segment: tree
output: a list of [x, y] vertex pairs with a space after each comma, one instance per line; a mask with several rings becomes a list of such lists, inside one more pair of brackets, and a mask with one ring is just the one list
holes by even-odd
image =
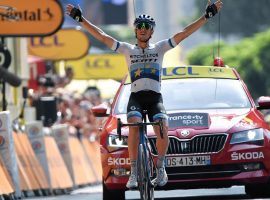
[[[223, 42], [220, 46], [221, 57], [222, 56], [225, 63], [230, 66], [235, 67], [242, 77], [250, 90], [254, 98], [264, 95], [270, 95], [270, 76], [269, 78], [270, 70], [270, 30], [262, 33], [257, 34], [253, 37], [244, 39], [238, 43], [233, 45], [228, 45]], [[213, 49], [218, 46], [215, 44], [211, 44], [198, 47], [189, 53], [187, 58], [189, 63], [196, 65], [213, 65], [213, 57], [212, 55]]]
[[[208, 32], [216, 32], [219, 20], [221, 23], [221, 27], [222, 35], [227, 36], [233, 35], [237, 35], [241, 37], [247, 37], [251, 36], [255, 33], [263, 31], [267, 29], [270, 25], [269, 13], [270, 7], [270, 0], [255, 0], [257, 1], [251, 0], [252, 1], [246, 0], [223, 0], [223, 5], [220, 17], [215, 17], [203, 28]], [[200, 13], [198, 11], [197, 17], [202, 14], [201, 11], [206, 5], [207, 1], [195, 0], [197, 9]]]

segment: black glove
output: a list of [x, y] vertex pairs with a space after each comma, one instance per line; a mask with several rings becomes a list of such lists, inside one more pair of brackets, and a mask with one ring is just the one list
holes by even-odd
[[205, 16], [207, 19], [211, 18], [217, 14], [218, 12], [216, 5], [214, 3], [212, 4], [207, 6]]
[[82, 22], [82, 14], [81, 10], [75, 7], [73, 7], [70, 13], [70, 17], [71, 17], [75, 20], [79, 22]]

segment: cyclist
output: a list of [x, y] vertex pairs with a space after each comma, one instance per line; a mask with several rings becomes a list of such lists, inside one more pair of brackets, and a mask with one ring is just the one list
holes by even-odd
[[[70, 4], [66, 6], [66, 13], [81, 24], [90, 34], [116, 52], [124, 54], [129, 67], [129, 71], [131, 79], [131, 93], [127, 109], [127, 118], [129, 123], [134, 123], [142, 121], [143, 110], [147, 110], [149, 120], [152, 121], [163, 120], [164, 128], [163, 139], [161, 139], [158, 126], [153, 127], [157, 137], [157, 142], [156, 144], [158, 152], [157, 167], [158, 168], [157, 181], [158, 186], [163, 186], [167, 183], [168, 179], [165, 169], [165, 157], [168, 146], [168, 137], [167, 133], [168, 129], [168, 121], [162, 98], [160, 91], [161, 83], [161, 73], [163, 56], [165, 52], [173, 48], [186, 38], [205, 24], [209, 18], [213, 17], [222, 8], [222, 1], [219, 0], [212, 4], [210, 0], [209, 0], [205, 13], [197, 20], [169, 39], [163, 40], [154, 44], [149, 43], [156, 24], [153, 18], [148, 15], [141, 15], [136, 18], [134, 22], [135, 33], [137, 41], [137, 44], [133, 45], [123, 42], [118, 41], [105, 33], [102, 30], [85, 19], [82, 15], [81, 9], [77, 8]], [[137, 163], [136, 165], [139, 127], [130, 127], [129, 131], [128, 144], [129, 154], [131, 162], [131, 171], [129, 179], [127, 183], [127, 188], [135, 188], [138, 186], [137, 179]]]

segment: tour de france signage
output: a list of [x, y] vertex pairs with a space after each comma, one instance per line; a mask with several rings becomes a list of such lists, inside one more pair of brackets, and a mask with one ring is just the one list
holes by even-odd
[[0, 36], [18, 37], [23, 36], [45, 36], [53, 34], [59, 29], [60, 29], [64, 19], [64, 15], [62, 7], [58, 0], [0, 0]]
[[61, 29], [56, 33], [50, 36], [42, 37], [34, 37], [28, 38], [28, 54], [50, 60], [69, 60], [78, 59], [88, 54], [89, 46], [89, 41], [86, 33], [80, 30], [74, 29]]

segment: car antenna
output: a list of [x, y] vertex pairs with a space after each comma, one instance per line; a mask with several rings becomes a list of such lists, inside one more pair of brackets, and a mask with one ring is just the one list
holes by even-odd
[[[215, 49], [214, 51], [215, 46], [213, 46], [213, 61], [214, 59], [213, 65], [216, 66], [224, 66], [224, 64], [223, 60], [220, 56], [220, 51], [221, 35], [221, 11], [219, 11], [218, 14], [218, 37], [217, 52], [217, 56], [215, 56]], [[209, 0], [207, 1], [211, 3], [211, 0]]]
[[133, 0], [133, 4], [134, 12], [135, 20], [137, 16], [136, 11], [136, 5], [135, 0]]

